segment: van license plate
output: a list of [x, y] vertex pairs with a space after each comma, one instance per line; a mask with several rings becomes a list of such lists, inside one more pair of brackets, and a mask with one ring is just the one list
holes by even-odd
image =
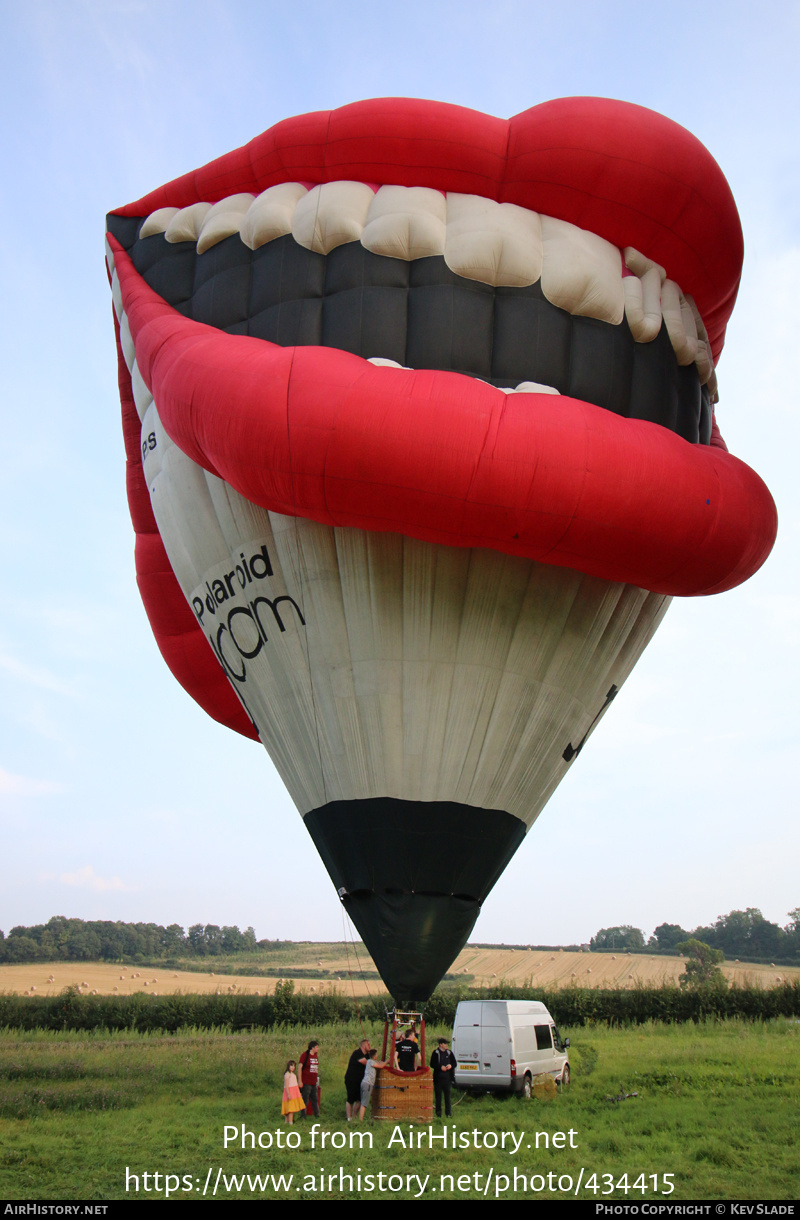
[[478, 1071], [479, 1069], [478, 1064], [472, 1063], [459, 1063], [458, 1068], [461, 1071]]

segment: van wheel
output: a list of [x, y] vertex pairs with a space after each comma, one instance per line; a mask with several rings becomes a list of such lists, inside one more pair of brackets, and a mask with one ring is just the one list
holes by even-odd
[[562, 1071], [561, 1079], [561, 1083], [562, 1087], [567, 1087], [570, 1083], [570, 1071], [569, 1064], [565, 1064], [565, 1065]]
[[533, 1096], [532, 1080], [530, 1075], [526, 1074], [524, 1078], [523, 1087], [523, 1096], [529, 1101]]

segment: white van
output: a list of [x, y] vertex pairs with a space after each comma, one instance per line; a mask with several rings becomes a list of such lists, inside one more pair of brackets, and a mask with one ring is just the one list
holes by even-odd
[[563, 1085], [569, 1084], [570, 1072], [568, 1055], [569, 1039], [562, 1040], [547, 1008], [542, 1002], [521, 1000], [475, 1000], [458, 1002], [452, 1039], [452, 1049], [457, 1061], [455, 1083], [460, 1088], [475, 1090], [511, 1090], [531, 1097], [533, 1079], [539, 1074], [550, 1074]]

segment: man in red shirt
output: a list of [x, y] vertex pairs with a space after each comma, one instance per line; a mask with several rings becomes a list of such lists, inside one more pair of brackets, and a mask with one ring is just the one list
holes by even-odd
[[319, 1118], [319, 1067], [318, 1050], [319, 1044], [315, 1039], [309, 1042], [307, 1050], [299, 1057], [299, 1071], [302, 1096], [307, 1108], [310, 1098], [314, 1116]]

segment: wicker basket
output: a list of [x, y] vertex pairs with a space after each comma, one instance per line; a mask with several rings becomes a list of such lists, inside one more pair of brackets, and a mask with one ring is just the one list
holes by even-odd
[[427, 1122], [432, 1121], [433, 1109], [433, 1088], [431, 1071], [427, 1068], [417, 1073], [399, 1073], [389, 1068], [377, 1069], [375, 1086], [372, 1095], [372, 1117], [377, 1120], [400, 1121], [406, 1119]]

